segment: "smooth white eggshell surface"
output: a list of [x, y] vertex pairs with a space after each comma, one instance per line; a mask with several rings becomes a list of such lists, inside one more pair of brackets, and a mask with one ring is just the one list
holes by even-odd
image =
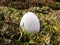
[[29, 33], [34, 33], [39, 32], [40, 28], [40, 24], [38, 18], [35, 14], [31, 12], [27, 12], [22, 18], [20, 23], [20, 27], [24, 26], [24, 31], [31, 32]]

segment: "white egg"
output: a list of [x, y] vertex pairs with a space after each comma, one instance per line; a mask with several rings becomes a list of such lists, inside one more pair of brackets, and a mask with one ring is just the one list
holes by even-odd
[[31, 33], [38, 33], [40, 29], [40, 25], [38, 17], [33, 13], [31, 12], [27, 12], [22, 18], [20, 23], [20, 27], [24, 26], [22, 27], [24, 27], [24, 31]]

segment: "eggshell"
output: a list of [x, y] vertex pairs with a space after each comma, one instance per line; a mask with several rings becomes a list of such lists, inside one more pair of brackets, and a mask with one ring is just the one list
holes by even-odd
[[31, 12], [27, 12], [22, 18], [20, 23], [20, 27], [24, 26], [22, 27], [24, 27], [24, 31], [26, 31], [30, 33], [38, 33], [40, 29], [40, 25], [38, 17], [33, 13]]

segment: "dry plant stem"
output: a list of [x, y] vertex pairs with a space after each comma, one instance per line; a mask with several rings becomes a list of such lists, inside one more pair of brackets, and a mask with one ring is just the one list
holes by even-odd
[[18, 40], [19, 41], [20, 40], [22, 36], [22, 32], [20, 33], [21, 35]]
[[18, 40], [19, 41], [21, 39], [22, 35], [22, 28], [19, 28], [19, 32], [20, 36]]
[[15, 34], [13, 34], [10, 39], [12, 39]]

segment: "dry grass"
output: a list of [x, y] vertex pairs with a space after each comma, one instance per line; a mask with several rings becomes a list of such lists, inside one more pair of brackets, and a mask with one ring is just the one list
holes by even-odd
[[[0, 5], [0, 45], [60, 45], [60, 10], [53, 10], [48, 7], [41, 7], [43, 8], [36, 7], [32, 7], [28, 9], [22, 10], [17, 10], [13, 8], [7, 7], [1, 7]], [[28, 35], [23, 33], [23, 32], [20, 31], [19, 27], [20, 23], [19, 25], [22, 15], [23, 17], [23, 13], [24, 14], [29, 11], [30, 11], [31, 11], [35, 13], [38, 17], [40, 21], [40, 24], [41, 28], [39, 33], [38, 36], [34, 34], [30, 36], [28, 36], [29, 34]], [[22, 36], [21, 34], [22, 32]]]

